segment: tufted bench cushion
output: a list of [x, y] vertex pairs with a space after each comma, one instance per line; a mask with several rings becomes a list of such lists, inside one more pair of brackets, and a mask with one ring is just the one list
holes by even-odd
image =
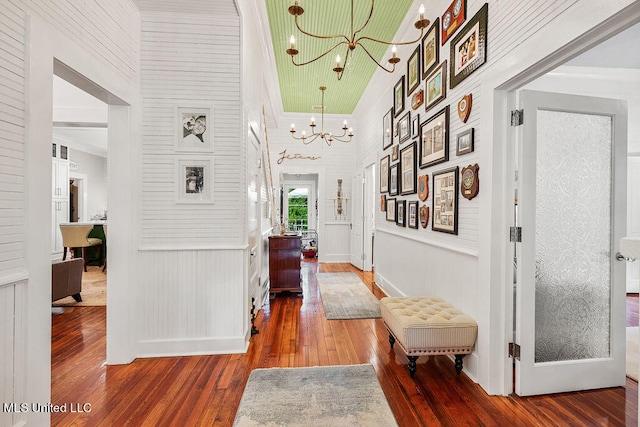
[[419, 355], [456, 354], [456, 369], [459, 374], [462, 369], [462, 358], [473, 351], [477, 336], [477, 323], [471, 318], [442, 299], [437, 297], [385, 297], [380, 300], [382, 317], [389, 332], [389, 339], [392, 349], [396, 340], [409, 358], [409, 369], [412, 377], [415, 372], [415, 362]]

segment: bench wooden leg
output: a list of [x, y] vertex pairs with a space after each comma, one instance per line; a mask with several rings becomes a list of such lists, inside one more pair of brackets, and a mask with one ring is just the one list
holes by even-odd
[[463, 368], [463, 359], [465, 356], [465, 354], [460, 354], [462, 355], [455, 355], [455, 368], [458, 375], [460, 374]]
[[409, 364], [408, 362], [408, 367], [410, 374], [410, 375], [413, 379], [416, 369], [416, 362], [418, 358], [418, 356], [408, 356]]
[[389, 334], [389, 341], [391, 349], [393, 349], [394, 344], [396, 340], [395, 341], [395, 337], [390, 333]]

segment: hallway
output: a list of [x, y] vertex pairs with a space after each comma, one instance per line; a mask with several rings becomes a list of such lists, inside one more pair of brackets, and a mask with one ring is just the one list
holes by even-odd
[[399, 426], [514, 425], [522, 426], [547, 425], [637, 425], [637, 382], [627, 379], [627, 387], [528, 398], [489, 396], [464, 374], [456, 376], [452, 361], [444, 356], [419, 359], [415, 378], [411, 380], [406, 368], [407, 358], [397, 350], [390, 351], [387, 332], [381, 319], [343, 320], [326, 320], [315, 276], [316, 272], [355, 271], [379, 299], [383, 295], [373, 283], [373, 275], [356, 270], [349, 264], [319, 264], [314, 259], [302, 262], [303, 298], [281, 293], [260, 311], [255, 324], [260, 333], [253, 336], [247, 354], [139, 359], [128, 365], [105, 366], [105, 307], [67, 308], [65, 312], [52, 318], [52, 404], [91, 404], [89, 413], [51, 413], [52, 425], [62, 426], [75, 425], [107, 426], [117, 425], [148, 426], [168, 425], [185, 426], [212, 425], [231, 426], [251, 369], [271, 367], [295, 367], [372, 363]]

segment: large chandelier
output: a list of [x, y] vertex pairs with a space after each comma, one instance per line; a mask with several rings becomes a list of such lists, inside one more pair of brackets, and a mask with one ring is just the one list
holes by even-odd
[[322, 93], [321, 116], [321, 128], [320, 132], [316, 132], [316, 127], [315, 118], [311, 118], [310, 126], [312, 131], [310, 135], [306, 135], [305, 131], [302, 132], [300, 137], [295, 136], [295, 125], [292, 123], [290, 131], [294, 139], [302, 141], [303, 144], [310, 144], [319, 137], [325, 141], [330, 147], [334, 140], [346, 143], [350, 142], [353, 136], [353, 129], [348, 128], [346, 119], [343, 123], [342, 134], [340, 135], [336, 135], [324, 131], [324, 112], [325, 108], [324, 103], [324, 92], [327, 88], [321, 85], [320, 89]]
[[[349, 35], [345, 34], [331, 35], [318, 35], [307, 32], [300, 27], [298, 18], [304, 13], [304, 9], [298, 5], [298, 1], [296, 0], [294, 4], [288, 8], [289, 13], [295, 17], [295, 23], [298, 30], [302, 33], [308, 36], [321, 39], [342, 39], [327, 51], [306, 62], [297, 63], [294, 58], [299, 52], [295, 47], [295, 39], [293, 34], [290, 39], [290, 48], [286, 50], [286, 53], [291, 56], [292, 63], [297, 66], [301, 66], [309, 64], [325, 56], [342, 45], [346, 45], [347, 48], [343, 64], [339, 55], [336, 56], [336, 63], [333, 71], [337, 73], [338, 81], [342, 78], [343, 73], [349, 59], [350, 52], [360, 46], [376, 65], [388, 73], [394, 73], [396, 64], [401, 60], [396, 55], [396, 46], [413, 44], [420, 41], [425, 29], [429, 26], [430, 21], [424, 18], [424, 7], [422, 4], [419, 9], [419, 18], [413, 25], [422, 32], [415, 40], [403, 42], [393, 41], [385, 41], [366, 36], [358, 35], [368, 25], [373, 13], [374, 5], [374, 0], [371, 0], [371, 8], [368, 17], [359, 29], [355, 31], [354, 20], [354, 0], [351, 0], [351, 26]], [[361, 42], [364, 40], [388, 45], [392, 45], [392, 56], [387, 60], [391, 64], [391, 68], [387, 68], [378, 62]]]

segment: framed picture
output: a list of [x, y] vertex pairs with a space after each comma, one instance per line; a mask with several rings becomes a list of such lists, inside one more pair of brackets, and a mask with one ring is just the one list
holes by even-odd
[[386, 211], [386, 195], [381, 195], [380, 200], [380, 210], [384, 212]]
[[414, 90], [418, 87], [421, 81], [420, 64], [420, 46], [417, 46], [416, 48], [409, 58], [407, 65], [407, 92], [406, 94], [408, 98]]
[[174, 147], [176, 151], [203, 152], [213, 152], [213, 107], [206, 105], [192, 105], [180, 104], [175, 107], [174, 119], [175, 123], [174, 128]]
[[383, 119], [383, 151], [389, 147], [393, 144], [393, 108], [391, 108], [385, 115]]
[[460, 155], [469, 153], [474, 151], [474, 130], [475, 129], [471, 128], [457, 135], [456, 155]]
[[449, 157], [449, 106], [445, 107], [420, 126], [420, 137], [419, 141], [420, 145], [419, 167], [423, 168], [447, 161]]
[[404, 110], [405, 106], [405, 76], [402, 76], [399, 80], [394, 87], [394, 117], [398, 117]]
[[460, 27], [466, 18], [466, 0], [454, 0], [442, 16], [442, 31], [441, 36], [443, 45]]
[[401, 174], [400, 187], [400, 194], [403, 195], [413, 194], [417, 192], [416, 187], [416, 144], [415, 141], [401, 150], [400, 155]]
[[425, 98], [425, 111], [428, 111], [438, 103], [446, 98], [446, 93], [447, 83], [446, 81], [447, 65], [446, 59], [442, 64], [433, 71], [427, 78], [425, 84], [426, 91]]
[[478, 12], [451, 41], [450, 48], [450, 89], [454, 88], [478, 68], [486, 62], [488, 2]]
[[417, 229], [418, 227], [418, 202], [416, 201], [411, 201], [413, 202], [408, 202], [407, 225], [407, 227]]
[[387, 198], [386, 201], [386, 220], [395, 222], [396, 220], [396, 213], [397, 215], [396, 206], [396, 199], [394, 198]]
[[457, 167], [433, 173], [432, 223], [432, 230], [437, 231], [454, 234], [458, 235], [458, 174], [459, 168]]
[[380, 189], [380, 193], [387, 193], [389, 190], [389, 166], [390, 164], [389, 159], [389, 155], [383, 157], [380, 161], [380, 183], [379, 187]]
[[414, 114], [414, 116], [411, 122], [411, 138], [417, 138], [419, 134], [419, 114]]
[[390, 166], [389, 170], [390, 174], [389, 183], [389, 195], [394, 196], [399, 194], [398, 179], [399, 164], [395, 164], [391, 166]]
[[398, 133], [399, 143], [403, 143], [411, 137], [410, 120], [410, 111], [406, 112], [398, 122]]
[[391, 161], [397, 161], [399, 156], [399, 145], [396, 145], [392, 147]]
[[422, 79], [425, 79], [433, 70], [439, 62], [439, 49], [440, 45], [439, 40], [439, 19], [437, 18], [422, 39]]
[[176, 191], [178, 203], [213, 203], [213, 182], [212, 159], [178, 159], [176, 162]]
[[396, 224], [403, 227], [405, 226], [406, 218], [406, 201], [404, 200], [400, 200], [396, 202], [397, 211], [396, 218]]

